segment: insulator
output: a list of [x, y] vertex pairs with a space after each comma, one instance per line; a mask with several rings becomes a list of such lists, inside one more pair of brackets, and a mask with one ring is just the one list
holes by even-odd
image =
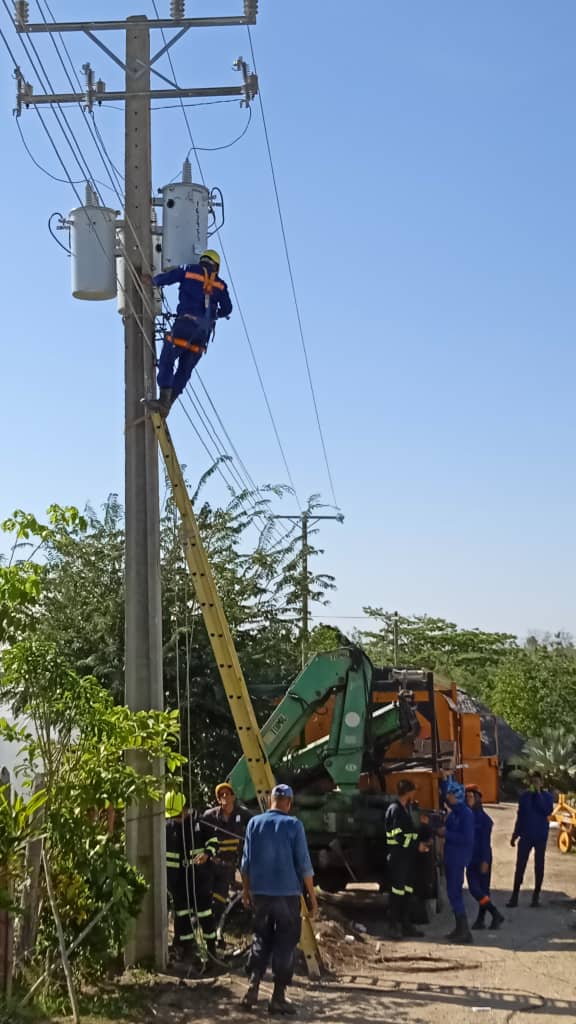
[[171, 0], [170, 5], [170, 16], [175, 20], [181, 20], [185, 18], [185, 0]]
[[15, 0], [14, 6], [15, 10], [15, 20], [18, 26], [24, 26], [28, 24], [29, 20], [29, 4], [28, 0]]

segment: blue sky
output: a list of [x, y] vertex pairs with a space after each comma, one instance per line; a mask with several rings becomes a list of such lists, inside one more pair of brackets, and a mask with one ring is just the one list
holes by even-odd
[[[254, 44], [312, 370], [339, 504], [346, 524], [324, 523], [320, 539], [327, 552], [317, 566], [337, 576], [332, 616], [361, 616], [363, 604], [446, 616], [462, 624], [517, 631], [566, 629], [576, 632], [575, 606], [574, 345], [575, 140], [573, 117], [575, 8], [572, 0], [487, 0], [479, 5], [422, 0], [316, 3], [261, 0]], [[50, 502], [99, 504], [109, 491], [123, 488], [123, 338], [114, 303], [83, 303], [70, 298], [68, 259], [45, 230], [48, 215], [77, 205], [71, 189], [42, 175], [23, 150], [11, 113], [15, 98], [10, 64], [4, 51], [0, 80], [1, 186], [4, 203], [3, 441], [0, 452], [0, 516], [19, 506], [40, 513]], [[240, 299], [299, 494], [320, 493], [331, 502], [296, 326], [257, 104], [247, 136], [230, 149], [200, 154], [207, 180], [222, 187], [226, 200], [225, 243]], [[223, 326], [203, 368], [203, 379], [251, 473], [260, 482], [283, 482], [285, 475], [237, 314]], [[232, 84], [232, 59], [249, 55], [245, 29], [193, 31], [173, 49], [177, 78], [186, 85]], [[189, 145], [180, 110], [154, 114], [154, 185], [159, 188], [177, 173]], [[245, 124], [246, 112], [232, 104], [189, 110], [197, 145], [219, 146], [234, 138]], [[152, 13], [152, 4], [51, 0], [52, 11], [61, 20]], [[121, 71], [81, 35], [65, 38], [78, 69], [87, 59], [110, 88], [121, 88]], [[170, 420], [178, 450], [193, 479], [209, 461], [179, 409]], [[61, 172], [33, 110], [19, 122], [35, 158], [58, 176]], [[123, 112], [102, 107], [95, 118], [114, 162], [122, 166]], [[77, 109], [68, 114], [96, 177], [107, 180]], [[56, 89], [69, 90], [48, 37], [34, 37]], [[1, 6], [0, 21], [28, 77], [32, 72]], [[234, 13], [240, 2], [194, 4], [194, 12]], [[79, 176], [52, 120], [46, 116], [74, 178]], [[215, 480], [209, 496], [221, 500], [224, 487]], [[107, 34], [105, 41], [121, 53], [122, 39]], [[277, 511], [292, 512], [296, 502], [286, 498]], [[342, 618], [340, 626], [363, 624]]]

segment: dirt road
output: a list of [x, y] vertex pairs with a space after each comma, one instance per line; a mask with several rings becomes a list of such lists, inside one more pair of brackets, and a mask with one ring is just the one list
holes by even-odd
[[[508, 845], [516, 809], [508, 804], [487, 809], [495, 821], [494, 838], [495, 860], [492, 898], [507, 916], [501, 931], [475, 933], [475, 946], [463, 947], [446, 944], [442, 937], [453, 925], [448, 910], [436, 917], [422, 940], [393, 943], [386, 940], [381, 898], [369, 893], [348, 894], [329, 900], [326, 909], [331, 917], [336, 914], [339, 924], [319, 924], [326, 958], [333, 968], [331, 976], [318, 985], [299, 978], [291, 994], [300, 1007], [299, 1019], [334, 1024], [508, 1024], [576, 1024], [576, 931], [569, 926], [576, 923], [576, 913], [570, 902], [576, 900], [576, 855], [561, 855], [556, 848], [554, 832], [550, 836], [542, 909], [529, 909], [530, 887], [521, 894], [521, 906], [515, 911], [504, 909], [512, 881], [515, 851]], [[251, 1015], [241, 1011], [238, 1004], [246, 983], [241, 974], [225, 976], [214, 981], [175, 984], [168, 980], [150, 990], [149, 1019], [162, 1024], [220, 1024], [232, 1020], [241, 1024], [268, 1019], [264, 1000], [272, 986], [265, 984], [261, 1008]], [[352, 921], [367, 927], [366, 941], [345, 942], [344, 935], [352, 931]], [[527, 879], [530, 886], [533, 867], [529, 864]], [[469, 900], [470, 917], [475, 905]]]

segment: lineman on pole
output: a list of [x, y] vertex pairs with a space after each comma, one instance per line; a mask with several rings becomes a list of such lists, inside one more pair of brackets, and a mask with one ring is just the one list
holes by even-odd
[[195, 367], [206, 350], [217, 319], [229, 317], [233, 309], [226, 284], [218, 275], [220, 264], [220, 255], [214, 250], [205, 250], [198, 263], [176, 267], [153, 278], [146, 275], [144, 280], [157, 286], [179, 283], [179, 295], [176, 315], [171, 334], [166, 335], [158, 364], [157, 384], [160, 390], [160, 398], [148, 402], [148, 407], [166, 417], [172, 405], [184, 390]]

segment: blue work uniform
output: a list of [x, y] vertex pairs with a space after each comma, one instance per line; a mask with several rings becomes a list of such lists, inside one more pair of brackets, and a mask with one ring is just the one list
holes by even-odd
[[[477, 902], [481, 908], [488, 907], [490, 903], [490, 889], [492, 860], [491, 837], [493, 826], [493, 821], [480, 805], [471, 809], [474, 822], [474, 842], [472, 858], [466, 870], [466, 876], [470, 893]], [[484, 864], [488, 864], [488, 870], [483, 874], [480, 867]]]
[[452, 909], [456, 916], [465, 915], [465, 911], [463, 899], [463, 888], [465, 871], [472, 859], [474, 848], [474, 814], [464, 802], [452, 806], [446, 821], [444, 860], [448, 898]]
[[551, 792], [527, 790], [520, 797], [516, 821], [512, 839], [518, 839], [517, 856], [513, 890], [516, 898], [522, 885], [530, 852], [534, 849], [534, 862], [535, 880], [534, 893], [537, 897], [541, 890], [544, 876], [545, 856], [549, 830], [549, 818], [554, 808], [554, 800]]
[[250, 974], [262, 979], [270, 960], [275, 981], [282, 985], [289, 985], [293, 975], [296, 949], [300, 938], [301, 926], [300, 902], [304, 886], [304, 878], [312, 876], [313, 872], [303, 825], [298, 819], [275, 809], [251, 818], [246, 829], [241, 866], [242, 875], [248, 878], [254, 912], [254, 936], [248, 967]]
[[226, 283], [214, 272], [209, 274], [206, 265], [200, 263], [181, 266], [155, 276], [152, 283], [157, 287], [176, 283], [180, 284], [176, 318], [171, 333], [166, 336], [158, 364], [157, 384], [162, 389], [173, 389], [175, 399], [183, 392], [194, 368], [206, 350], [209, 339], [217, 319], [230, 316], [233, 308]]

